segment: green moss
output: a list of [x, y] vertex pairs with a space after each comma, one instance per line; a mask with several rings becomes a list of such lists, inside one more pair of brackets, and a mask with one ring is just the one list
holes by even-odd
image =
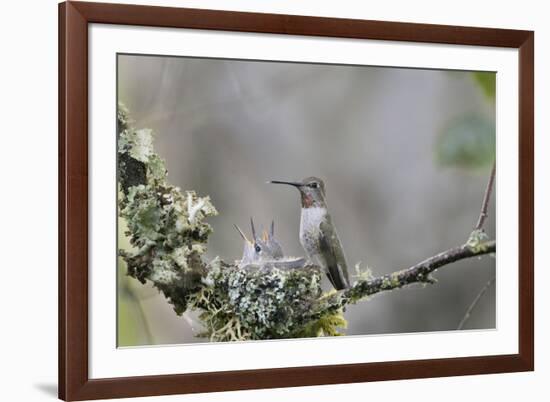
[[343, 315], [342, 309], [341, 309], [334, 313], [329, 313], [321, 316], [319, 319], [310, 321], [292, 335], [298, 338], [309, 337], [332, 336], [340, 336], [345, 334], [341, 331], [347, 328], [347, 322]]
[[399, 287], [401, 283], [400, 282], [399, 273], [395, 272], [397, 273], [392, 273], [390, 277], [391, 286], [394, 288]]

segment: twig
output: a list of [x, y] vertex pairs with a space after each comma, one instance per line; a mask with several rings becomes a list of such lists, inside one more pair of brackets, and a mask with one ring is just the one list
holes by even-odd
[[469, 319], [472, 312], [474, 310], [478, 303], [489, 288], [495, 281], [495, 277], [494, 277], [488, 281], [478, 294], [469, 307], [457, 328], [457, 330], [461, 330], [464, 326], [468, 319]]
[[482, 230], [483, 226], [488, 215], [488, 208], [490, 199], [494, 185], [495, 174], [496, 170], [496, 162], [494, 162], [484, 195], [481, 211], [476, 225], [474, 230]]

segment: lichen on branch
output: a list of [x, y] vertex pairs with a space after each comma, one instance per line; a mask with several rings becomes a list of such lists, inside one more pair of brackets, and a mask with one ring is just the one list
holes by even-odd
[[212, 228], [204, 219], [218, 214], [208, 197], [200, 197], [193, 191], [182, 193], [180, 189], [169, 184], [166, 180], [166, 171], [163, 160], [154, 152], [152, 131], [146, 129], [136, 130], [131, 126], [128, 116], [123, 107], [119, 107], [118, 165], [119, 169], [119, 216], [125, 220], [128, 227], [126, 234], [129, 238], [133, 250], [120, 250], [120, 254], [127, 264], [128, 274], [143, 283], [149, 280], [169, 299], [178, 314], [182, 314], [187, 308], [187, 298], [200, 287], [205, 270], [201, 257], [206, 251], [207, 240]]

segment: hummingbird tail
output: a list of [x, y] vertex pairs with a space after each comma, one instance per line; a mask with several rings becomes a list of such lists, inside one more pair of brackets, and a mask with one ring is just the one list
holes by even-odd
[[349, 287], [349, 282], [342, 271], [338, 266], [329, 266], [327, 272], [327, 276], [329, 280], [333, 286], [336, 290], [341, 290], [345, 289]]

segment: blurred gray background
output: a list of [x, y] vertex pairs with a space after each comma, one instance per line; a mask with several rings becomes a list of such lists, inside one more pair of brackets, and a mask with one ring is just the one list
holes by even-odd
[[[295, 180], [314, 175], [325, 179], [329, 208], [343, 244], [352, 273], [357, 262], [377, 275], [405, 268], [443, 250], [464, 243], [477, 220], [491, 164], [468, 168], [467, 164], [449, 166], [439, 160], [435, 150], [442, 137], [466, 132], [480, 120], [494, 126], [495, 107], [470, 72], [206, 59], [118, 55], [118, 99], [128, 107], [137, 127], [154, 129], [156, 151], [165, 159], [171, 184], [209, 196], [221, 215], [210, 220], [215, 232], [210, 238], [208, 256], [230, 260], [239, 259], [243, 243], [232, 224], [237, 224], [249, 232], [249, 218], [253, 216], [257, 225], [267, 226], [275, 218], [276, 234], [288, 255], [303, 256], [298, 237], [300, 208], [298, 192], [294, 188], [265, 184], [270, 179]], [[379, 295], [347, 309], [348, 335], [455, 330], [471, 302], [495, 272], [495, 258], [486, 257], [458, 262], [440, 269], [435, 275], [439, 282], [433, 286], [416, 286]], [[121, 265], [119, 279], [119, 345], [205, 342], [193, 335], [192, 315], [178, 317], [159, 292], [124, 276]], [[481, 300], [464, 328], [495, 328], [495, 291], [492, 285]], [[494, 196], [486, 229], [494, 237]]]

